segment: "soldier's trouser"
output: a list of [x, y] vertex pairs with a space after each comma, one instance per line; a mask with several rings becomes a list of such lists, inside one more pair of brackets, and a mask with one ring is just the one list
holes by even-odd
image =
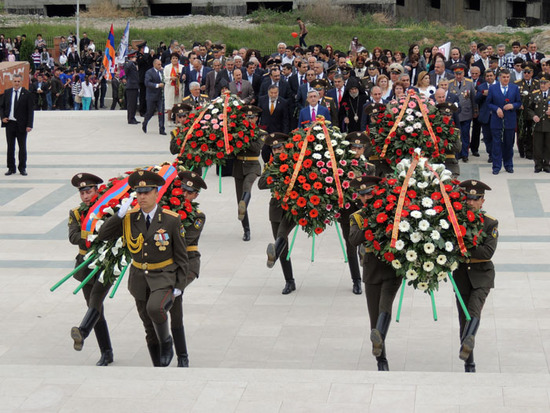
[[393, 302], [401, 284], [401, 279], [397, 277], [388, 279], [379, 284], [365, 284], [365, 292], [371, 328], [372, 329], [376, 328], [377, 321], [380, 313], [385, 312], [389, 313], [391, 317]]
[[173, 301], [172, 289], [167, 289], [157, 290], [154, 292], [147, 292], [147, 300], [135, 300], [138, 313], [144, 326], [146, 335], [146, 341], [148, 345], [158, 344], [158, 340], [152, 323], [160, 324], [164, 323], [168, 317], [168, 312]]
[[126, 89], [126, 97], [127, 117], [127, 121], [129, 122], [135, 120], [135, 117], [137, 108], [138, 90], [136, 89]]
[[286, 281], [294, 281], [291, 262], [290, 257], [287, 261], [288, 250], [289, 246], [288, 241], [288, 235], [294, 227], [295, 225], [291, 223], [284, 218], [281, 222], [271, 222], [273, 236], [275, 240], [280, 237], [286, 239], [286, 245], [281, 254], [279, 258], [280, 263], [283, 270], [284, 277]]
[[[236, 191], [237, 203], [242, 199], [243, 193], [248, 192], [246, 193], [251, 193], [253, 183], [258, 177], [255, 173], [251, 173], [244, 176], [244, 178], [235, 178], [235, 185]], [[246, 211], [242, 224], [243, 228], [248, 229], [250, 228], [248, 215], [248, 211]]]
[[172, 330], [183, 327], [183, 304], [182, 300], [183, 294], [174, 299], [174, 302], [170, 311], [170, 324]]
[[342, 235], [345, 241], [347, 258], [348, 258], [348, 263], [352, 280], [361, 280], [361, 274], [359, 266], [358, 256], [358, 252], [356, 247], [352, 245], [349, 241], [350, 228], [350, 224], [349, 219], [341, 219], [340, 223], [342, 230]]
[[[481, 319], [481, 313], [485, 302], [490, 290], [489, 288], [474, 288], [470, 285], [465, 288], [459, 285], [458, 287], [463, 300], [470, 315], [469, 317]], [[461, 338], [466, 324], [466, 317], [457, 297], [456, 301], [459, 317], [460, 331], [459, 331]]]
[[548, 167], [550, 160], [550, 132], [535, 132], [534, 137], [533, 156], [535, 164], [535, 167], [539, 168]]

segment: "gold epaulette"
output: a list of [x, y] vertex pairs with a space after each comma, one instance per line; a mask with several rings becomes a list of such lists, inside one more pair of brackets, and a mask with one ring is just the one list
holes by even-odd
[[74, 214], [77, 221], [78, 222], [80, 223], [80, 217], [79, 208], [77, 207], [73, 209], [72, 210], [73, 214]]
[[515, 84], [519, 84], [524, 80], [522, 79], [514, 81]]
[[496, 220], [496, 218], [493, 218], [495, 217], [489, 215], [485, 213], [484, 212], [484, 216], [493, 220]]
[[333, 98], [328, 96], [324, 96], [324, 99], [332, 101], [333, 99]]
[[361, 228], [362, 230], [363, 226], [363, 218], [359, 211], [356, 212], [351, 215], [351, 216], [356, 222], [360, 229]]
[[465, 78], [463, 79], [467, 82], [474, 82], [469, 78]]
[[540, 89], [535, 89], [537, 90], [534, 90], [530, 93], [535, 93], [540, 92]]
[[175, 217], [179, 217], [179, 214], [177, 212], [167, 209], [162, 208], [162, 212], [164, 213]]
[[205, 94], [201, 94], [200, 96], [208, 99], [209, 97], [209, 96]]

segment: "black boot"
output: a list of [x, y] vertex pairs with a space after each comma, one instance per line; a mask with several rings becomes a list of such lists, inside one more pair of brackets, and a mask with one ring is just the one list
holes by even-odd
[[244, 192], [241, 199], [238, 204], [238, 218], [241, 222], [243, 220], [247, 211], [247, 208], [251, 198], [251, 193], [248, 192]]
[[361, 281], [360, 279], [354, 279], [353, 282], [353, 290], [352, 288], [353, 293], [357, 295], [361, 295], [362, 294]]
[[147, 344], [148, 348], [151, 359], [154, 367], [159, 367], [161, 366], [160, 361], [160, 346], [157, 344]]
[[85, 340], [88, 336], [100, 317], [99, 311], [93, 308], [88, 308], [88, 309], [79, 327], [73, 327], [71, 330], [71, 337], [74, 341], [74, 349], [77, 351], [81, 351]]
[[466, 373], [474, 373], [476, 372], [476, 368], [474, 360], [473, 351], [472, 351], [467, 359], [464, 364], [464, 368]]
[[160, 366], [165, 367], [169, 365], [172, 359], [174, 354], [173, 347], [173, 342], [170, 331], [168, 320], [160, 324], [153, 323], [156, 334], [160, 344]]
[[391, 320], [391, 315], [386, 312], [381, 312], [378, 317], [376, 328], [371, 331], [370, 339], [373, 345], [372, 350], [372, 354], [377, 357], [381, 356], [384, 349], [384, 342]]
[[243, 227], [243, 231], [244, 231], [242, 239], [244, 240], [242, 241], [250, 241], [250, 228], [248, 227]]
[[361, 279], [361, 273], [359, 268], [359, 264], [356, 249], [347, 249], [348, 260], [348, 264], [353, 284], [352, 292], [357, 295], [362, 294]]
[[469, 358], [470, 354], [473, 350], [475, 345], [475, 335], [479, 327], [480, 319], [476, 317], [472, 317], [470, 321], [466, 325], [463, 332], [459, 358], [465, 361]]
[[285, 286], [282, 291], [282, 294], [285, 295], [290, 294], [291, 292], [296, 290], [296, 288], [295, 281], [293, 280], [291, 281], [286, 281]]
[[385, 347], [383, 344], [382, 350], [380, 356], [376, 356], [378, 371], [389, 371], [389, 367], [388, 362], [386, 355]]
[[276, 239], [275, 243], [268, 244], [267, 251], [268, 260], [267, 261], [267, 267], [272, 268], [284, 249], [285, 249], [287, 243], [285, 238], [280, 237]]
[[189, 367], [189, 362], [184, 328], [183, 326], [180, 328], [172, 329], [172, 333], [174, 342], [175, 351], [177, 358], [178, 362], [177, 367]]
[[101, 352], [101, 356], [95, 366], [106, 366], [113, 362], [113, 353], [107, 324], [105, 320], [101, 318], [96, 324], [94, 328], [99, 347]]

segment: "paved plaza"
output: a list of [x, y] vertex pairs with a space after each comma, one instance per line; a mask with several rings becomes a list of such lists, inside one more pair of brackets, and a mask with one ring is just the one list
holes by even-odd
[[458, 316], [450, 283], [442, 284], [436, 298], [438, 320], [434, 322], [429, 296], [406, 287], [400, 322], [395, 322], [397, 299], [386, 345], [391, 372], [377, 372], [372, 354], [365, 296], [353, 296], [351, 279], [333, 226], [316, 239], [312, 263], [312, 241], [300, 231], [292, 255], [297, 291], [287, 296], [280, 295], [285, 282], [279, 265], [267, 269], [265, 250], [272, 238], [268, 215], [269, 191], [254, 190], [249, 208], [252, 241], [243, 243], [232, 177], [223, 177], [221, 194], [217, 175], [211, 169], [206, 179], [209, 188], [198, 199], [208, 219], [199, 244], [202, 257], [201, 276], [184, 293], [184, 314], [191, 368], [152, 368], [144, 338], [145, 334], [124, 280], [114, 299], [106, 299], [105, 314], [111, 333], [115, 362], [106, 368], [94, 367], [100, 353], [92, 333], [81, 352], [74, 351], [69, 331], [86, 313], [83, 295], [71, 293], [78, 284], [72, 279], [53, 293], [48, 289], [72, 269], [77, 249], [67, 241], [67, 214], [80, 200], [69, 180], [77, 172], [92, 172], [106, 180], [126, 170], [174, 160], [168, 149], [169, 136], [159, 136], [156, 118], [150, 122], [146, 136], [138, 126], [126, 125], [126, 112], [118, 111], [40, 112], [35, 115], [35, 128], [28, 136], [28, 177], [0, 175], [0, 412], [325, 412], [549, 412], [550, 404], [550, 174], [534, 174], [532, 161], [516, 158], [515, 173], [493, 176], [485, 154], [462, 165], [462, 179], [478, 178], [492, 187], [484, 206], [489, 214], [499, 219], [499, 244], [494, 259], [498, 275], [483, 312], [475, 353], [478, 374], [465, 374], [459, 357]]

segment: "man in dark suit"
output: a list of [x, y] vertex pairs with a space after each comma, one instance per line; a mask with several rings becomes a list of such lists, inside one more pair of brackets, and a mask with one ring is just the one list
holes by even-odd
[[289, 99], [292, 94], [290, 87], [287, 81], [281, 78], [281, 73], [280, 69], [276, 66], [275, 66], [270, 69], [270, 73], [262, 83], [260, 90], [259, 96], [263, 96], [267, 95], [267, 91], [269, 86], [273, 84], [279, 87], [279, 95], [285, 99]]
[[145, 73], [151, 68], [153, 67], [153, 60], [149, 53], [145, 53], [145, 47], [147, 42], [144, 42], [137, 45], [138, 50], [137, 55], [137, 64], [139, 76], [139, 112], [141, 116], [145, 116], [147, 111], [146, 100]]
[[243, 72], [243, 79], [249, 81], [252, 85], [255, 95], [258, 96], [259, 94], [262, 81], [262, 76], [256, 73], [256, 64], [252, 61], [247, 62], [245, 70]]
[[13, 87], [6, 90], [0, 98], [0, 117], [2, 120], [2, 127], [6, 129], [7, 153], [7, 163], [8, 171], [4, 174], [8, 176], [16, 173], [15, 150], [16, 141], [19, 148], [19, 164], [18, 168], [21, 175], [26, 176], [26, 162], [27, 158], [26, 143], [27, 134], [33, 129], [34, 109], [34, 103], [32, 95], [28, 90], [22, 87], [22, 76], [19, 74], [15, 74], [12, 79]]
[[199, 58], [195, 58], [192, 62], [193, 69], [189, 71], [189, 76], [187, 76], [186, 83], [186, 90], [185, 94], [189, 95], [190, 91], [189, 90], [189, 84], [192, 82], [196, 82], [200, 84], [200, 89], [203, 94], [206, 90], [206, 79], [207, 75], [212, 69], [203, 65], [201, 60]]
[[205, 86], [205, 93], [211, 100], [217, 98], [215, 85], [216, 83], [217, 77], [220, 72], [221, 68], [221, 64], [219, 59], [214, 59], [212, 63], [212, 70], [206, 75]]
[[315, 74], [313, 69], [308, 69], [306, 73], [306, 83], [301, 84], [298, 90], [296, 100], [296, 104], [299, 110], [300, 110], [307, 106], [307, 98], [308, 92], [312, 90], [310, 83], [316, 79]]
[[232, 94], [236, 95], [247, 104], [253, 104], [256, 100], [253, 88], [250, 82], [243, 80], [242, 73], [240, 69], [235, 69], [233, 73], [234, 77], [234, 81], [229, 83], [229, 89]]
[[[268, 89], [268, 94], [259, 98], [259, 102], [258, 106], [262, 109], [260, 124], [261, 129], [265, 130], [269, 133], [277, 132], [285, 134], [288, 134], [290, 129], [289, 122], [289, 112], [290, 108], [288, 101], [279, 96], [279, 91], [278, 87], [274, 85], [270, 85]], [[271, 153], [271, 147], [268, 145], [264, 145], [262, 149], [262, 157], [265, 163], [268, 163]]]
[[492, 164], [492, 135], [490, 125], [490, 110], [486, 101], [489, 89], [495, 83], [495, 75], [493, 71], [489, 70], [485, 74], [485, 78], [486, 82], [478, 86], [475, 99], [479, 109], [478, 121], [481, 125], [483, 136], [483, 140], [485, 144], [487, 153], [489, 154], [488, 162]]
[[146, 74], [145, 79], [146, 90], [147, 110], [142, 127], [143, 132], [147, 134], [147, 125], [156, 110], [158, 112], [159, 126], [159, 133], [162, 135], [166, 135], [164, 124], [164, 96], [163, 98], [164, 83], [162, 67], [162, 63], [159, 59], [155, 59], [153, 63], [153, 68], [149, 69]]
[[233, 58], [228, 58], [225, 63], [225, 68], [221, 70], [216, 79], [216, 92], [218, 96], [221, 92], [222, 85], [227, 86], [233, 80], [234, 60]]
[[444, 78], [445, 79], [450, 80], [454, 78], [454, 74], [449, 70], [445, 69], [445, 64], [442, 59], [438, 59], [434, 66], [434, 70], [429, 72], [430, 85], [438, 87], [440, 80]]
[[135, 118], [137, 108], [139, 85], [139, 76], [138, 69], [136, 65], [137, 55], [136, 50], [128, 53], [128, 62], [124, 66], [125, 75], [127, 80], [126, 87], [126, 96], [127, 118], [128, 124], [138, 124], [139, 122]]
[[445, 64], [446, 69], [451, 70], [451, 67], [456, 64], [460, 63], [465, 64], [464, 60], [462, 58], [461, 52], [459, 48], [457, 47], [452, 47], [450, 51], [450, 57], [448, 61]]
[[489, 58], [489, 54], [487, 48], [484, 46], [480, 46], [482, 47], [479, 47], [478, 51], [481, 57], [472, 65], [479, 68], [481, 72], [481, 77], [485, 77], [484, 76], [485, 71], [489, 69], [490, 63]]
[[504, 167], [508, 173], [514, 173], [513, 166], [513, 148], [517, 118], [516, 112], [520, 107], [522, 103], [518, 86], [510, 82], [510, 73], [508, 69], [502, 69], [499, 78], [499, 83], [496, 83], [489, 88], [487, 99], [487, 103], [491, 112], [490, 125], [493, 138], [492, 154], [493, 164], [493, 174], [497, 176], [504, 163]]
[[315, 120], [317, 116], [323, 116], [326, 120], [331, 121], [331, 118], [329, 110], [326, 107], [319, 104], [320, 97], [319, 93], [315, 90], [311, 90], [308, 94], [307, 100], [309, 105], [304, 108], [300, 111], [298, 123], [298, 127], [307, 127], [311, 122]]
[[537, 45], [535, 42], [531, 42], [527, 44], [528, 48], [528, 52], [526, 55], [526, 61], [528, 62], [532, 62], [535, 66], [535, 72], [534, 76], [537, 77], [542, 70], [541, 61], [545, 56], [544, 54], [537, 51]]

